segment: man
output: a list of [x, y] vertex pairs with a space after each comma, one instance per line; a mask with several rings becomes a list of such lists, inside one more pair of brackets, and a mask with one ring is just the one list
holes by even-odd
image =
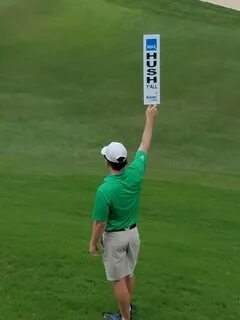
[[140, 242], [137, 226], [138, 212], [142, 182], [147, 162], [147, 156], [151, 143], [154, 120], [157, 114], [157, 110], [156, 106], [149, 106], [146, 111], [146, 121], [141, 143], [133, 161], [128, 166], [127, 157], [127, 150], [121, 143], [113, 142], [102, 149], [101, 154], [104, 156], [106, 164], [110, 171], [110, 174], [98, 188], [96, 194], [95, 204], [93, 212], [93, 231], [90, 243], [89, 253], [95, 257], [99, 252], [99, 243], [102, 239], [103, 250], [103, 261], [106, 273], [107, 279], [112, 282], [114, 292], [119, 306], [120, 312], [116, 313], [103, 313], [104, 319], [117, 320], [130, 320], [132, 315], [135, 311], [135, 307], [131, 304], [131, 300], [134, 286], [134, 281], [133, 276], [138, 257]]

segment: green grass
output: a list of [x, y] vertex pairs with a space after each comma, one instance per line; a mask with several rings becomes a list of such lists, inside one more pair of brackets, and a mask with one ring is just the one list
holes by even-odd
[[62, 320], [86, 320], [101, 319], [101, 311], [116, 309], [110, 286], [105, 280], [101, 259], [88, 257], [88, 243], [91, 231], [90, 214], [94, 199], [94, 192], [106, 172], [99, 153], [101, 146], [114, 139], [125, 142], [132, 156], [139, 143], [143, 124], [142, 89], [142, 63], [141, 42], [143, 33], [160, 32], [162, 39], [162, 102], [154, 133], [154, 139], [144, 188], [139, 226], [142, 240], [141, 254], [137, 271], [137, 284], [135, 300], [139, 308], [139, 319], [168, 320], [220, 320], [239, 319], [240, 309], [239, 245], [240, 153], [240, 119], [239, 115], [240, 87], [239, 37], [240, 33], [239, 13], [215, 7], [192, 0], [177, 1], [155, 0], [143, 1], [63, 0], [59, 1], [1, 0], [0, 5], [0, 187], [0, 320]]

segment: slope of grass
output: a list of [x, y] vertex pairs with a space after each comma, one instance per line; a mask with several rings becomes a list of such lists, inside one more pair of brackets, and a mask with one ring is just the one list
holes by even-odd
[[[187, 13], [185, 18], [176, 18], [163, 13], [159, 16], [147, 14], [103, 2], [98, 3], [72, 0], [67, 2], [50, 2], [38, 1], [33, 4], [19, 2], [19, 7], [11, 7], [2, 12], [1, 27], [1, 56], [0, 60], [2, 73], [0, 78], [2, 123], [0, 128], [1, 140], [1, 148], [4, 148], [4, 155], [1, 160], [1, 171], [9, 170], [14, 172], [31, 170], [50, 173], [53, 171], [71, 173], [81, 169], [81, 164], [91, 162], [92, 169], [98, 168], [98, 154], [99, 146], [109, 140], [116, 139], [125, 141], [130, 149], [134, 150], [139, 140], [142, 124], [142, 65], [141, 42], [143, 32], [160, 32], [162, 36], [162, 102], [158, 124], [156, 125], [152, 168], [170, 169], [169, 168], [239, 174], [239, 89], [239, 28], [234, 20], [231, 28], [223, 22], [215, 26], [205, 21], [193, 21]], [[78, 162], [81, 150], [87, 148], [81, 163]], [[72, 166], [65, 165], [72, 162]]]
[[240, 83], [239, 46], [240, 24], [239, 15], [228, 10], [219, 9], [193, 1], [137, 1], [67, 0], [55, 1], [6, 0], [0, 2], [0, 182], [0, 320], [30, 319], [45, 320], [57, 319], [80, 320], [101, 319], [101, 311], [115, 309], [110, 286], [106, 283], [101, 260], [88, 257], [88, 242], [91, 231], [90, 214], [94, 199], [95, 189], [106, 172], [99, 154], [100, 147], [111, 140], [121, 140], [128, 146], [131, 158], [139, 142], [143, 125], [142, 88], [142, 33], [161, 32], [162, 44], [162, 102], [154, 133], [154, 140], [143, 194], [141, 216], [139, 226], [142, 238], [142, 249], [137, 273], [138, 283], [135, 300], [139, 307], [139, 319], [167, 320], [176, 319], [183, 320], [238, 319], [240, 314], [239, 293], [240, 281], [238, 269], [240, 261], [239, 247], [240, 149], [239, 87]]

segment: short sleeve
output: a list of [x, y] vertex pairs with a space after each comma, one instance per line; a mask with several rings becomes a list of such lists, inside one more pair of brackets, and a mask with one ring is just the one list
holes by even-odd
[[96, 193], [94, 208], [92, 213], [92, 217], [94, 220], [101, 221], [106, 221], [108, 220], [109, 212], [109, 206], [105, 196], [104, 195], [101, 189], [98, 189]]
[[146, 169], [147, 163], [147, 153], [139, 150], [139, 151], [136, 152], [135, 158], [132, 162], [129, 167], [133, 168], [134, 169], [143, 177]]

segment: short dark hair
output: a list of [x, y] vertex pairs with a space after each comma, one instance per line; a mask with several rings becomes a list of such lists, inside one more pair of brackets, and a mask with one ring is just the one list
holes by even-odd
[[123, 157], [121, 157], [117, 159], [118, 161], [118, 163], [113, 162], [109, 161], [105, 156], [105, 160], [106, 159], [108, 164], [113, 170], [120, 171], [125, 167], [126, 167], [126, 166], [128, 163], [127, 159], [126, 159]]

